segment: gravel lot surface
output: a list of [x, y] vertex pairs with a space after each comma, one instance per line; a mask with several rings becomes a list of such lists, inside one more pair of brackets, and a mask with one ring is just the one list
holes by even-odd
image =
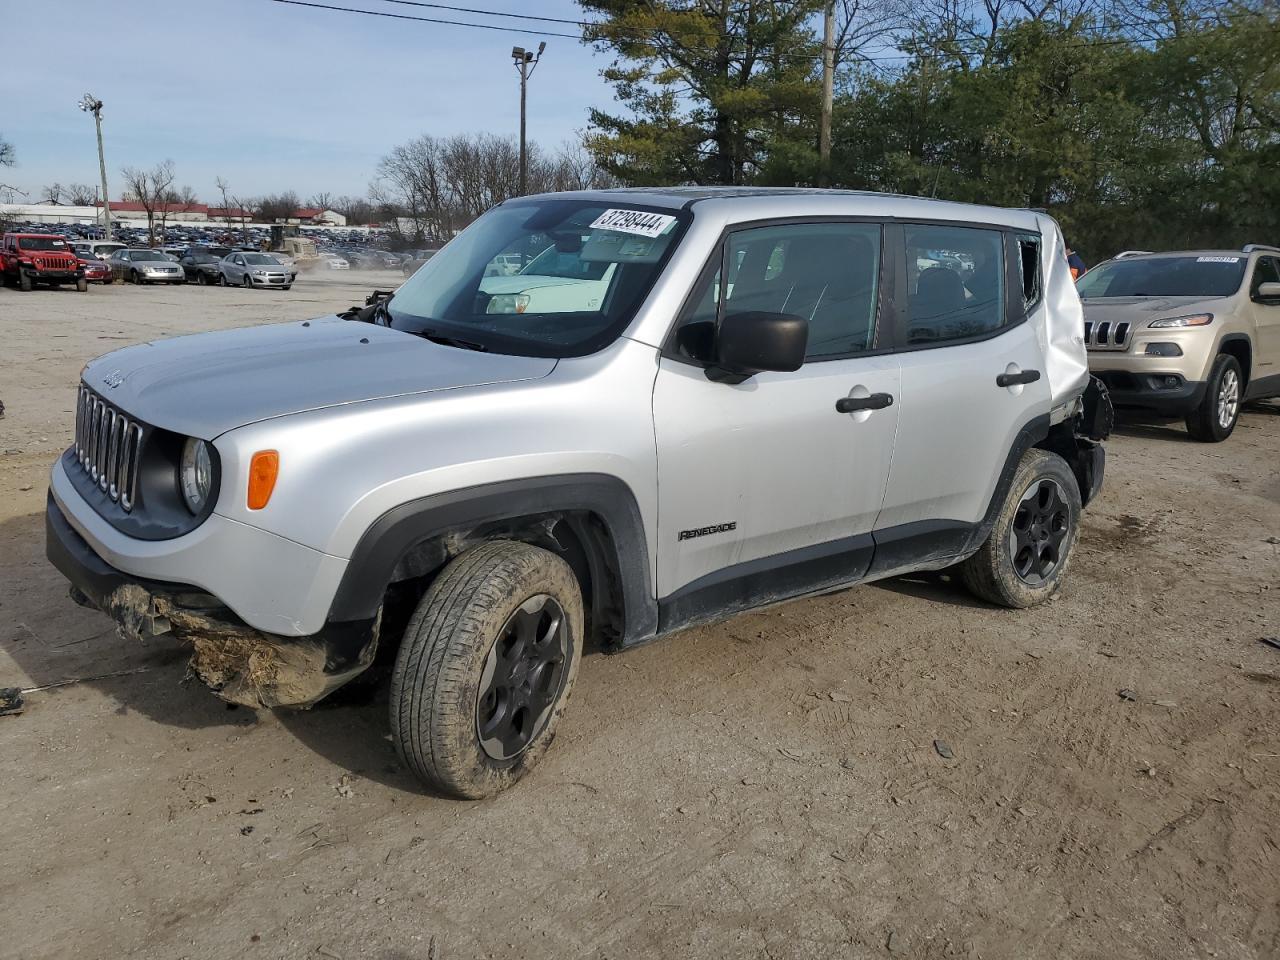
[[348, 306], [399, 275], [357, 273], [301, 279], [290, 292], [207, 288], [93, 287], [89, 293], [0, 290], [0, 688], [60, 685], [28, 694], [24, 714], [0, 717], [0, 958], [268, 958], [661, 957], [1274, 958], [1280, 953], [1280, 652], [1258, 641], [1280, 633], [1280, 404], [1248, 407], [1234, 436], [1221, 446], [1191, 443], [1180, 425], [1125, 424], [1109, 444], [1108, 483], [1087, 518], [1065, 592], [1039, 609], [1013, 613], [979, 604], [940, 575], [902, 579], [774, 608], [613, 656], [587, 656], [555, 748], [516, 790], [474, 805], [424, 796], [398, 764], [387, 736], [385, 687], [297, 713], [232, 710], [185, 675], [186, 652], [173, 642], [124, 643], [102, 615], [76, 607], [43, 553], [43, 516], [48, 468], [72, 437], [74, 388], [84, 361], [122, 345], [184, 333], [322, 315]]

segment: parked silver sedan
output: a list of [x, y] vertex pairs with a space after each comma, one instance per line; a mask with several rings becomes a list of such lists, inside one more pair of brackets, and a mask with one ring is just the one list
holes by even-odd
[[296, 277], [296, 270], [285, 266], [273, 256], [264, 253], [244, 252], [233, 252], [222, 259], [219, 265], [219, 281], [222, 286], [239, 285], [247, 288], [260, 287], [270, 287], [288, 290]]
[[139, 284], [154, 283], [165, 283], [180, 284], [185, 282], [185, 275], [181, 266], [171, 260], [162, 251], [149, 249], [126, 249], [115, 250], [108, 261], [111, 267], [113, 279]]

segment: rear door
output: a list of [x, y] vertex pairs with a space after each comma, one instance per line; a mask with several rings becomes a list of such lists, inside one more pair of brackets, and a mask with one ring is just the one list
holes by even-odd
[[902, 382], [897, 442], [883, 506], [876, 523], [877, 574], [945, 555], [952, 546], [963, 543], [985, 513], [1016, 436], [1033, 419], [1048, 412], [1052, 403], [1035, 325], [1026, 319], [1044, 308], [1040, 286], [1040, 237], [992, 228], [906, 222], [897, 228], [900, 243], [897, 261], [903, 291], [897, 331]]
[[1280, 258], [1270, 256], [1258, 257], [1250, 283], [1251, 306], [1257, 332], [1257, 340], [1254, 366], [1251, 381], [1268, 395], [1280, 394], [1280, 382], [1259, 383], [1269, 378], [1280, 378], [1280, 298], [1262, 298], [1259, 292], [1262, 283], [1280, 283]]
[[[896, 435], [900, 375], [896, 358], [880, 349], [876, 329], [893, 279], [882, 271], [882, 225], [875, 222], [829, 222], [764, 225], [732, 232], [693, 293], [658, 369], [653, 402], [658, 458], [658, 596], [663, 599], [662, 629], [738, 606], [750, 606], [862, 576], [871, 558], [870, 532], [883, 497]], [[761, 373], [735, 384], [708, 378], [715, 329], [726, 312], [767, 311], [802, 316], [810, 323], [807, 357], [799, 371]], [[886, 401], [880, 408], [841, 412], [836, 404], [850, 396], [866, 402], [874, 393]]]

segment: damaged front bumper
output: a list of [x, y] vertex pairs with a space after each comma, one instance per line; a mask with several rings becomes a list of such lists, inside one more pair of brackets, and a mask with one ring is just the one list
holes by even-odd
[[114, 620], [121, 634], [137, 641], [168, 634], [193, 646], [191, 669], [224, 700], [252, 707], [309, 707], [368, 668], [376, 654], [380, 616], [367, 621], [331, 622], [311, 636], [285, 637], [261, 631], [247, 625], [215, 597], [186, 585], [147, 580], [127, 575], [101, 559], [69, 523], [51, 494], [46, 510], [46, 553], [51, 563], [71, 582], [77, 601], [104, 612]]

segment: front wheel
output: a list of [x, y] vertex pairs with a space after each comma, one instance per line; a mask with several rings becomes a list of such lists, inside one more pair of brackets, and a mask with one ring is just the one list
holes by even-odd
[[1082, 505], [1077, 480], [1063, 457], [1035, 447], [1024, 454], [988, 538], [976, 554], [959, 564], [959, 575], [968, 589], [980, 598], [997, 605], [1014, 608], [1030, 607], [1049, 599], [1060, 589], [1078, 536]]
[[1185, 421], [1188, 432], [1193, 439], [1203, 442], [1221, 442], [1231, 435], [1238, 421], [1243, 384], [1241, 369], [1237, 360], [1229, 354], [1219, 354], [1215, 360], [1207, 382], [1204, 398], [1196, 409], [1187, 415]]
[[393, 735], [399, 756], [425, 784], [454, 797], [476, 799], [497, 793], [519, 780], [549, 748], [576, 675], [582, 647], [584, 620], [580, 587], [569, 565], [554, 553], [522, 542], [492, 541], [468, 550], [452, 561], [427, 589], [405, 631], [392, 679], [390, 714]]
[[81, 278], [76, 280], [76, 290], [79, 292], [87, 292], [89, 288], [87, 279]]
[[28, 274], [20, 272], [19, 275], [19, 286], [20, 290], [27, 292], [31, 291], [35, 285]]
[[130, 282], [135, 285], [140, 285], [142, 281], [140, 275], [137, 271], [131, 271], [130, 276]]
[[196, 278], [197, 285], [208, 285], [208, 280], [206, 274], [202, 271], [197, 273]]
[[252, 289], [252, 282], [250, 277], [247, 272], [242, 278], [242, 286], [246, 289]]

